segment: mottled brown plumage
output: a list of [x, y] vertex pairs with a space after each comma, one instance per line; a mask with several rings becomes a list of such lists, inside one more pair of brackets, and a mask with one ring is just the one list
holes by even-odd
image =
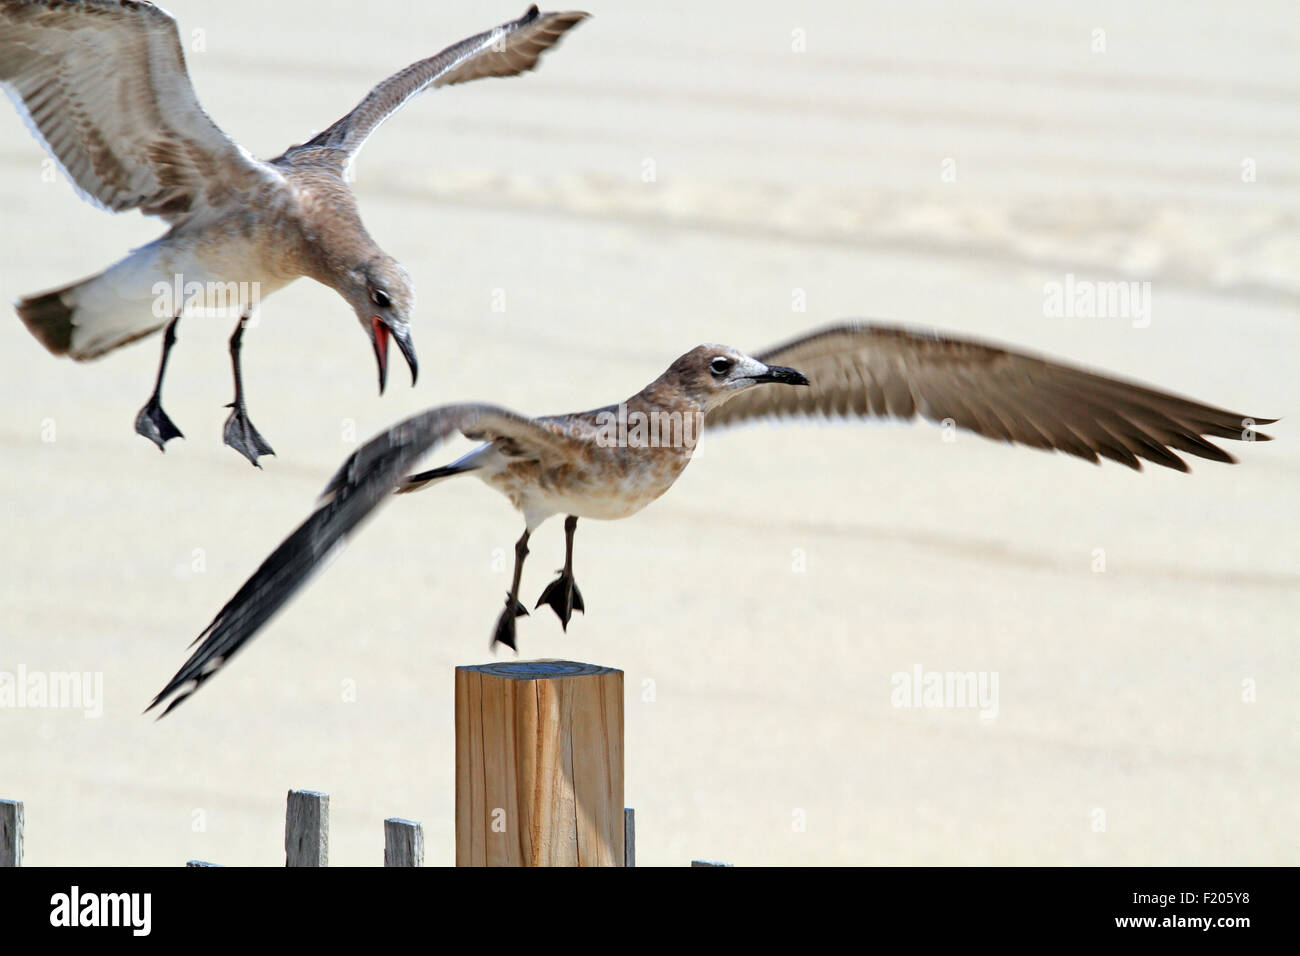
[[[200, 646], [150, 705], [170, 699], [169, 712], [221, 667], [302, 585], [330, 552], [394, 490], [404, 494], [460, 474], [473, 474], [505, 495], [525, 517], [525, 531], [517, 544], [514, 576], [493, 639], [514, 647], [516, 617], [527, 612], [517, 599], [531, 531], [553, 514], [567, 514], [565, 567], [538, 601], [552, 607], [566, 627], [573, 610], [586, 610], [572, 574], [572, 544], [578, 516], [612, 520], [636, 513], [669, 489], [690, 461], [702, 427], [714, 429], [764, 418], [923, 416], [1007, 441], [1060, 450], [1097, 462], [1099, 454], [1138, 468], [1138, 456], [1181, 471], [1187, 467], [1169, 448], [1228, 463], [1233, 459], [1201, 436], [1268, 441], [1253, 429], [1271, 419], [1251, 418], [1002, 347], [935, 332], [864, 323], [847, 323], [812, 332], [751, 357], [726, 346], [702, 345], [680, 357], [657, 379], [622, 403], [573, 414], [531, 418], [491, 405], [458, 405], [435, 408], [402, 421], [355, 451], [328, 483], [317, 510], [272, 553], [200, 635]], [[481, 444], [453, 463], [404, 478], [416, 461], [457, 433]], [[668, 426], [638, 432], [642, 420]]]

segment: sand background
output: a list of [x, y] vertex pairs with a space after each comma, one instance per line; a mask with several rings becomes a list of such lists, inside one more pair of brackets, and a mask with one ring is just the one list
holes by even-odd
[[[360, 154], [356, 187], [369, 230], [416, 280], [420, 387], [396, 364], [386, 397], [375, 395], [373, 356], [347, 305], [306, 279], [269, 298], [243, 353], [252, 418], [278, 452], [259, 473], [219, 441], [230, 393], [225, 324], [183, 322], [165, 404], [188, 438], [161, 455], [130, 427], [155, 374], [156, 337], [87, 366], [50, 357], [11, 316], [0, 324], [0, 436], [5, 516], [0, 564], [0, 670], [103, 672], [104, 715], [57, 709], [0, 710], [0, 796], [26, 800], [28, 864], [282, 864], [283, 796], [290, 786], [330, 792], [333, 864], [379, 865], [385, 815], [423, 821], [429, 864], [451, 863], [453, 842], [452, 667], [483, 661], [521, 522], [502, 498], [468, 480], [394, 503], [217, 680], [161, 724], [139, 715], [212, 615], [292, 526], [354, 443], [426, 405], [483, 398], [536, 414], [592, 407], [632, 393], [702, 340], [755, 349], [840, 317], [861, 316], [942, 327], [1017, 344], [1282, 422], [1271, 445], [1233, 446], [1243, 464], [1138, 473], [964, 437], [949, 445], [932, 426], [758, 427], [712, 436], [672, 493], [629, 522], [580, 524], [575, 565], [588, 608], [563, 635], [549, 611], [520, 622], [522, 652], [625, 669], [627, 787], [642, 864], [683, 864], [693, 857], [763, 863], [1293, 864], [1300, 861], [1297, 480], [1300, 122], [1295, 4], [607, 3], [532, 75], [438, 91], [410, 104]], [[519, 12], [515, 4], [173, 1], [201, 102], [255, 155], [270, 156], [333, 121], [387, 73]], [[157, 221], [101, 213], [42, 175], [43, 153], [8, 107], [0, 113], [0, 297], [6, 301], [95, 272], [160, 232]], [[890, 675], [925, 670], [998, 672], [999, 715], [892, 707]], [[1044, 317], [1044, 285], [1066, 278], [1150, 281], [1153, 319]], [[563, 556], [560, 521], [534, 536], [523, 597], [538, 594]]]

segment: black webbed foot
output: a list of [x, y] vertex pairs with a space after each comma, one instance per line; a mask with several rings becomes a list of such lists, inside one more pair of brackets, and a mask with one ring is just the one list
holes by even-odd
[[499, 643], [503, 644], [516, 651], [516, 636], [515, 619], [529, 614], [528, 609], [515, 599], [511, 608], [511, 596], [507, 594], [506, 605], [498, 619], [493, 638], [492, 647]]
[[170, 352], [177, 342], [176, 330], [179, 320], [178, 315], [167, 325], [163, 339], [162, 354], [154, 390], [149, 399], [137, 415], [135, 426], [137, 433], [147, 438], [156, 444], [160, 451], [165, 451], [165, 442], [173, 438], [184, 438], [182, 434], [162, 408], [161, 403], [161, 393]]
[[567, 632], [567, 625], [574, 610], [585, 613], [585, 606], [580, 592], [572, 575], [561, 571], [560, 576], [545, 588], [535, 607], [547, 604], [553, 609], [562, 622], [562, 629]]
[[242, 454], [255, 466], [260, 468], [258, 457], [262, 455], [275, 455], [274, 451], [258, 432], [249, 420], [246, 410], [242, 405], [232, 403], [226, 407], [234, 409], [224, 425], [224, 442]]
[[155, 443], [161, 452], [165, 450], [165, 444], [169, 439], [185, 437], [162, 408], [159, 398], [155, 394], [138, 413], [135, 423], [135, 431]]

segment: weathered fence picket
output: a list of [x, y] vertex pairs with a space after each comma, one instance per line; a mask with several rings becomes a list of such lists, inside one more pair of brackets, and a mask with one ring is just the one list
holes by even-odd
[[384, 821], [385, 846], [384, 851], [384, 867], [424, 867], [424, 842], [422, 828], [419, 823], [398, 818], [389, 818]]
[[323, 867], [328, 865], [328, 843], [329, 799], [327, 794], [308, 790], [290, 790], [288, 794], [285, 833], [286, 867]]
[[22, 865], [24, 828], [24, 807], [22, 801], [0, 799], [0, 867], [17, 867]]
[[624, 808], [624, 867], [635, 867], [635, 811], [631, 808]]

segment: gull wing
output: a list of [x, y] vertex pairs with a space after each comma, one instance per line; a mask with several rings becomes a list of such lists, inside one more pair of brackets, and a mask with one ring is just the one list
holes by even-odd
[[169, 14], [149, 3], [90, 0], [76, 4], [39, 0], [0, 0], [0, 83], [38, 139], [86, 200], [114, 212], [136, 208], [174, 223], [194, 215], [203, 206], [223, 206], [233, 194], [244, 193], [278, 176], [270, 167], [252, 158], [221, 131], [200, 106], [187, 72], [176, 23]]
[[221, 669], [312, 576], [338, 546], [381, 504], [388, 500], [410, 468], [424, 455], [458, 432], [471, 437], [488, 434], [525, 435], [541, 430], [525, 418], [502, 408], [479, 403], [438, 407], [408, 418], [376, 437], [350, 455], [328, 483], [314, 512], [271, 553], [196, 639], [197, 649], [152, 701], [145, 712], [172, 698], [161, 716], [165, 716]]
[[910, 419], [918, 415], [933, 422], [951, 421], [955, 426], [1001, 441], [1060, 451], [1096, 462], [1103, 456], [1140, 471], [1142, 459], [1184, 472], [1190, 468], [1174, 451], [1231, 464], [1235, 459], [1203, 436], [1237, 440], [1270, 440], [1254, 428], [1276, 420], [1243, 415], [1143, 386], [1003, 347], [933, 331], [867, 323], [848, 323], [828, 327], [753, 355], [758, 361], [796, 368], [810, 380], [809, 388], [767, 384], [744, 391], [709, 412], [707, 426], [725, 426], [760, 418], [833, 417]]
[[298, 155], [318, 162], [322, 155], [321, 150], [331, 150], [326, 159], [341, 167], [347, 165], [374, 131], [413, 97], [428, 89], [452, 85], [486, 77], [517, 75], [535, 69], [543, 53], [557, 44], [564, 34], [590, 16], [584, 12], [540, 12], [534, 4], [522, 17], [466, 39], [429, 58], [414, 63], [380, 83], [348, 114], [308, 142], [290, 149], [278, 161], [293, 163]]

